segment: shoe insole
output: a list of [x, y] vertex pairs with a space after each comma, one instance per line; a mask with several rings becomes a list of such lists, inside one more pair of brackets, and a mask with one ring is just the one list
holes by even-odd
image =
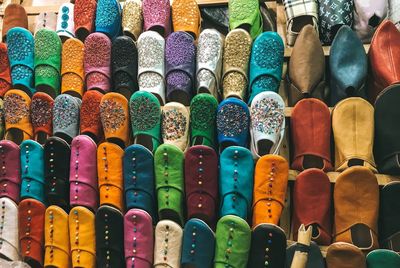
[[221, 152], [228, 147], [232, 146], [236, 146], [236, 144], [232, 142], [228, 141], [224, 142], [223, 141], [220, 145], [220, 152]]
[[364, 161], [363, 160], [354, 158], [355, 159], [351, 159], [348, 161], [348, 165], [349, 167], [356, 166], [362, 166], [364, 165]]
[[204, 141], [203, 137], [199, 136], [197, 137], [195, 137], [193, 143], [193, 145], [203, 145], [203, 139]]
[[160, 26], [154, 26], [148, 29], [156, 32], [157, 32], [162, 36], [164, 36], [165, 32], [165, 31], [164, 27]]
[[110, 141], [108, 142], [114, 143], [121, 147], [123, 149], [125, 148], [125, 144], [124, 143], [121, 139], [117, 138], [110, 138], [106, 140]]
[[163, 209], [159, 211], [160, 216], [160, 219], [167, 219], [173, 221], [178, 224], [181, 225], [181, 217], [180, 219], [179, 214], [175, 211], [171, 209]]
[[309, 24], [313, 25], [313, 21], [311, 16], [305, 15], [301, 16], [299, 16], [294, 18], [293, 20], [292, 29], [290, 29], [294, 32], [300, 32], [304, 26], [305, 26]]
[[143, 134], [140, 134], [136, 136], [136, 138], [135, 143], [138, 144], [142, 145], [148, 149], [152, 152], [153, 152], [153, 141], [151, 136]]
[[354, 245], [360, 248], [369, 248], [371, 247], [373, 243], [370, 230], [367, 225], [361, 224], [357, 224], [350, 228], [352, 241]]
[[177, 102], [182, 104], [186, 106], [190, 106], [190, 97], [188, 93], [182, 90], [172, 90], [168, 95], [168, 100], [172, 102]]
[[312, 238], [314, 239], [318, 238], [320, 234], [318, 224], [312, 224]]
[[37, 133], [36, 140], [38, 143], [43, 145], [44, 144], [45, 144], [48, 138], [48, 137], [47, 133], [41, 131]]
[[18, 145], [20, 145], [22, 143], [24, 136], [22, 131], [18, 129], [14, 128], [7, 130], [5, 137], [4, 138], [4, 139], [13, 141], [15, 143]]
[[265, 140], [259, 140], [257, 143], [258, 150], [257, 151], [258, 155], [262, 156], [271, 153], [271, 149], [273, 145], [272, 141], [264, 139]]
[[311, 155], [304, 155], [303, 162], [303, 167], [304, 169], [315, 168], [323, 169], [324, 167], [324, 163], [322, 158], [317, 156]]

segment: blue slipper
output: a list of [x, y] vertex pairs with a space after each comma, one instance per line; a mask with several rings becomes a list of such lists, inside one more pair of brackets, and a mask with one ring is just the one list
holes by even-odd
[[95, 26], [95, 31], [103, 33], [107, 35], [110, 39], [114, 39], [121, 34], [122, 30], [121, 26], [122, 22], [122, 10], [120, 5], [117, 0], [98, 0], [97, 3], [96, 15]]

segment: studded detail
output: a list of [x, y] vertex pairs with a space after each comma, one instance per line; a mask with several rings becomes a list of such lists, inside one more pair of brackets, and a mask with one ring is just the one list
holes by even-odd
[[239, 135], [243, 135], [247, 133], [249, 126], [249, 116], [248, 111], [242, 106], [235, 103], [227, 103], [225, 104], [220, 104], [217, 114], [217, 129], [219, 134], [228, 137], [234, 137]]
[[178, 267], [180, 264], [180, 259], [182, 244], [182, 234], [183, 236], [182, 228], [176, 223], [172, 221], [168, 220], [163, 220], [158, 222], [155, 231], [155, 236], [154, 261], [154, 266], [162, 265], [172, 267]]
[[23, 98], [23, 96], [16, 93], [9, 93], [11, 94], [6, 94], [4, 101], [5, 121], [10, 124], [16, 124], [20, 122], [23, 118], [29, 118], [29, 109], [27, 101]]
[[200, 13], [199, 8], [195, 0], [174, 0], [172, 4], [172, 9], [173, 27], [175, 32], [180, 31], [185, 31], [191, 33], [196, 39], [199, 33]]
[[35, 132], [39, 129], [47, 127], [46, 129], [51, 133], [52, 133], [52, 127], [51, 129], [52, 122], [53, 108], [54, 102], [49, 96], [44, 94], [45, 93], [37, 93], [33, 96], [32, 100], [30, 110], [31, 108], [31, 119]]

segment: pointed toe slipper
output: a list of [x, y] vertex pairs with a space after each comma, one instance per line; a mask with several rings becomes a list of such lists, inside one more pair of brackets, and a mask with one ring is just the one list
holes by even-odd
[[97, 3], [96, 13], [95, 20], [95, 31], [103, 33], [107, 35], [110, 39], [114, 39], [121, 34], [122, 13], [122, 9], [120, 4], [118, 0], [98, 0]]
[[98, 91], [94, 90], [85, 92], [82, 99], [82, 104], [80, 112], [80, 133], [89, 136], [97, 143], [103, 139], [104, 135], [101, 120], [100, 112], [100, 108], [101, 100], [104, 95]]
[[95, 20], [97, 4], [97, 0], [75, 0], [74, 11], [74, 28], [76, 37], [83, 42], [85, 41], [86, 37], [94, 31]]
[[164, 144], [174, 145], [183, 151], [185, 151], [188, 145], [189, 122], [190, 118], [188, 109], [184, 105], [180, 103], [175, 102], [171, 102], [166, 104], [163, 108], [162, 113], [162, 125], [161, 132]]
[[84, 91], [84, 46], [83, 42], [78, 39], [73, 38], [64, 42], [62, 49], [62, 54], [61, 77], [61, 94], [67, 93], [76, 97], [82, 98]]
[[62, 94], [57, 96], [54, 103], [53, 112], [53, 135], [61, 138], [65, 140], [69, 143], [71, 142], [73, 138], [79, 134], [79, 118], [81, 105], [81, 101], [80, 99], [67, 94]]
[[129, 0], [124, 3], [122, 17], [122, 26], [123, 34], [128, 36], [132, 38], [134, 41], [138, 41], [139, 36], [142, 32], [143, 28], [143, 12], [142, 1], [140, 0]]
[[3, 140], [0, 143], [0, 156], [3, 162], [2, 169], [0, 173], [0, 197], [6, 197], [12, 200], [18, 204], [20, 199], [21, 176], [20, 163], [20, 149], [18, 145], [11, 141]]
[[45, 93], [41, 92], [38, 92], [33, 95], [31, 104], [30, 108], [32, 127], [33, 125], [34, 139], [43, 145], [49, 137], [53, 134], [53, 129], [52, 125], [54, 101], [52, 97]]

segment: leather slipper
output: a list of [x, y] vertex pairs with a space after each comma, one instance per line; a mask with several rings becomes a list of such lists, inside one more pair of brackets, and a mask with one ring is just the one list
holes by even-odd
[[[19, 242], [18, 210], [18, 205], [12, 200], [6, 197], [2, 197], [0, 200], [1, 207], [0, 212], [1, 216], [0, 225], [0, 253], [2, 258], [13, 261], [20, 261]], [[2, 267], [0, 263], [1, 268]]]
[[169, 102], [163, 107], [162, 112], [162, 123], [161, 132], [164, 144], [174, 145], [183, 151], [185, 151], [188, 145], [189, 127], [189, 119], [190, 121], [189, 111], [183, 104], [175, 102]]
[[0, 97], [3, 97], [6, 92], [11, 89], [11, 75], [10, 64], [8, 56], [8, 52], [7, 45], [4, 43], [0, 43]]
[[53, 116], [54, 99], [44, 92], [38, 92], [33, 95], [31, 104], [30, 108], [32, 127], [33, 125], [33, 138], [41, 144], [44, 144], [49, 137], [52, 136], [53, 130], [52, 124]]
[[154, 268], [169, 267], [180, 267], [182, 244], [183, 230], [178, 224], [172, 221], [168, 220], [163, 220], [158, 222], [155, 229], [155, 234], [154, 257]]
[[63, 43], [69, 39], [71, 38], [75, 38], [75, 34], [74, 15], [74, 4], [72, 3], [65, 3], [60, 6], [58, 14], [57, 21], [56, 31], [57, 33], [60, 37]]
[[170, 0], [143, 0], [142, 3], [144, 23], [144, 29], [143, 27], [144, 32], [151, 31], [155, 31], [165, 38], [170, 34], [171, 30], [171, 14], [170, 8], [171, 10]]
[[2, 165], [1, 164], [0, 181], [0, 197], [6, 197], [12, 200], [18, 204], [20, 199], [21, 176], [20, 153], [20, 147], [11, 141], [1, 140], [0, 143], [0, 157]]
[[129, 0], [124, 3], [123, 7], [122, 18], [122, 26], [123, 34], [130, 37], [135, 41], [137, 41], [143, 29], [143, 14], [142, 1], [140, 0]]
[[79, 119], [81, 104], [81, 99], [66, 94], [62, 94], [57, 96], [54, 102], [53, 113], [53, 135], [61, 138], [70, 143], [74, 137], [79, 134]]
[[118, 0], [97, 0], [97, 4], [95, 20], [95, 31], [106, 34], [110, 39], [114, 39], [121, 34], [122, 10], [121, 6]]
[[62, 49], [61, 81], [61, 92], [62, 94], [66, 93], [76, 97], [82, 98], [85, 89], [84, 86], [84, 44], [78, 39], [72, 38], [64, 42]]
[[98, 91], [92, 90], [84, 93], [82, 100], [80, 115], [80, 133], [89, 136], [97, 143], [103, 139], [104, 135], [101, 120], [100, 112], [100, 108], [101, 100], [104, 95]]
[[77, 38], [84, 42], [87, 36], [94, 31], [96, 14], [97, 2], [96, 0], [75, 0], [74, 11], [74, 24], [75, 34]]

